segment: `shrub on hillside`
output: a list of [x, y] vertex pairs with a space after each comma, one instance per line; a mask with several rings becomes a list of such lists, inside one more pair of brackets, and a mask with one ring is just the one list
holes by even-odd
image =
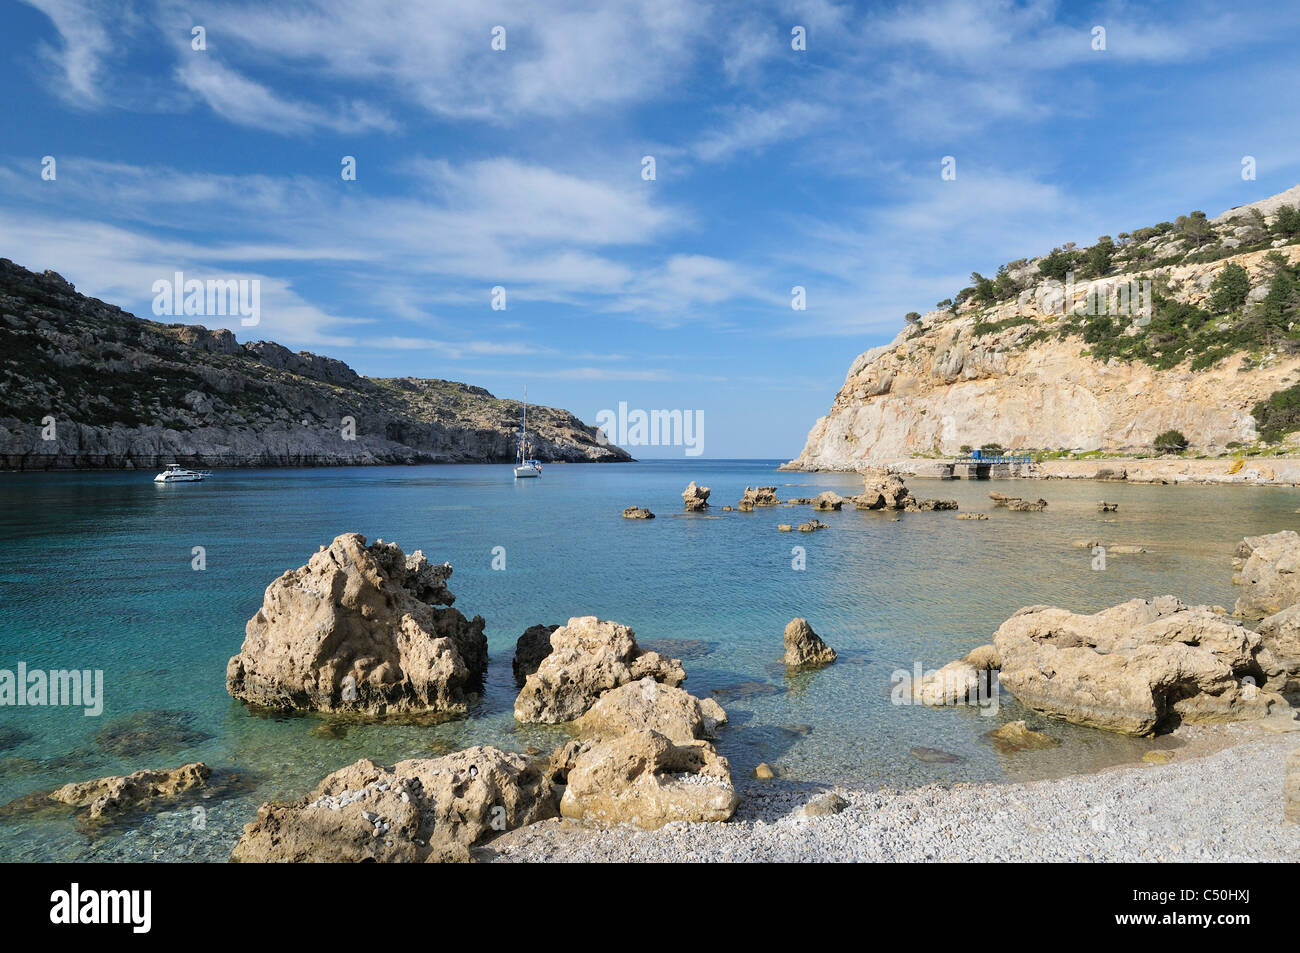
[[1154, 447], [1158, 452], [1167, 453], [1178, 453], [1186, 449], [1188, 445], [1188, 440], [1181, 432], [1175, 429], [1170, 429], [1160, 434], [1155, 438]]

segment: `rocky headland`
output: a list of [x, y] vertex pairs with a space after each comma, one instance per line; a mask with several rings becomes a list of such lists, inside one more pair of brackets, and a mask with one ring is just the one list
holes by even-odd
[[[1036, 258], [1007, 263], [993, 279], [973, 274], [974, 284], [925, 314], [912, 313], [894, 341], [857, 356], [828, 413], [813, 425], [802, 453], [786, 467], [801, 470], [855, 470], [867, 465], [903, 465], [916, 458], [957, 456], [969, 447], [998, 446], [1020, 450], [1150, 454], [1160, 435], [1177, 430], [1192, 452], [1230, 455], [1241, 448], [1276, 452], [1295, 448], [1286, 436], [1300, 427], [1291, 411], [1300, 356], [1287, 332], [1300, 312], [1300, 236], [1290, 231], [1294, 218], [1278, 214], [1281, 204], [1300, 205], [1300, 188], [1210, 219], [1199, 212], [1081, 248], [1068, 245]], [[1150, 311], [1142, 314], [1135, 304], [1122, 312], [1118, 289], [1150, 281]]]
[[[191, 466], [248, 467], [507, 462], [514, 459], [521, 408], [517, 401], [499, 400], [482, 388], [446, 380], [362, 377], [341, 361], [261, 341], [239, 343], [230, 331], [140, 319], [113, 305], [77, 293], [72, 285], [54, 272], [34, 273], [0, 258], [0, 390], [6, 395], [0, 410], [0, 469], [135, 468], [158, 469], [172, 461]], [[546, 462], [620, 462], [632, 458], [566, 411], [540, 406], [529, 406], [529, 435], [535, 457]]]

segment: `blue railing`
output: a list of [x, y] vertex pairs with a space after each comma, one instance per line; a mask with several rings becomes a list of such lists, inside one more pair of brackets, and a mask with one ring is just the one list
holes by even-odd
[[976, 450], [964, 456], [959, 457], [954, 460], [954, 464], [993, 465], [1016, 464], [1029, 464], [1033, 462], [1032, 455], [1027, 453], [999, 452], [993, 452]]

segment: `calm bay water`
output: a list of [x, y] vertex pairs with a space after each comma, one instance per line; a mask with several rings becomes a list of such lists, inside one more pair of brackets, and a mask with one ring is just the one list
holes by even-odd
[[[143, 817], [125, 828], [87, 832], [66, 816], [0, 809], [0, 859], [225, 859], [240, 830], [265, 799], [300, 796], [331, 770], [366, 756], [385, 763], [483, 743], [549, 750], [565, 737], [564, 729], [514, 725], [511, 660], [515, 639], [528, 625], [590, 614], [632, 625], [643, 644], [676, 639], [695, 695], [716, 692], [733, 719], [718, 744], [739, 778], [765, 760], [794, 780], [869, 786], [1053, 776], [1134, 760], [1153, 745], [1040, 719], [1004, 695], [997, 715], [891, 705], [890, 678], [895, 669], [936, 668], [985, 641], [1005, 618], [1024, 605], [1046, 602], [1088, 612], [1137, 596], [1173, 593], [1187, 601], [1232, 605], [1230, 554], [1241, 536], [1297, 527], [1300, 492], [1290, 488], [1129, 486], [1058, 482], [910, 482], [915, 495], [956, 497], [963, 511], [988, 511], [989, 521], [958, 521], [951, 512], [890, 515], [852, 510], [818, 515], [831, 528], [814, 534], [780, 534], [775, 526], [812, 518], [808, 507], [721, 514], [749, 485], [776, 484], [782, 498], [861, 489], [852, 475], [778, 473], [774, 461], [674, 461], [619, 465], [550, 465], [537, 481], [513, 481], [507, 465], [222, 472], [202, 484], [157, 486], [143, 473], [0, 474], [0, 669], [103, 669], [106, 702], [99, 718], [66, 708], [0, 708], [0, 804], [63, 783], [201, 759], [219, 770], [223, 785], [200, 805]], [[259, 717], [225, 695], [224, 670], [270, 581], [346, 530], [387, 539], [453, 564], [457, 608], [486, 618], [491, 655], [487, 692], [468, 718], [437, 726], [355, 725], [341, 737], [325, 737], [320, 717]], [[789, 678], [780, 663], [784, 624], [802, 614], [841, 655], [836, 665]], [[1000, 755], [983, 735], [1006, 721], [1025, 717], [1063, 742], [1049, 751]], [[1070, 545], [1078, 537], [1148, 546], [1147, 555], [1110, 556], [1104, 572], [1091, 569], [1092, 552]], [[986, 494], [994, 490], [1050, 500], [1044, 514], [993, 510]], [[710, 515], [682, 514], [680, 492], [691, 478], [713, 489]], [[950, 764], [918, 761], [912, 747], [940, 749], [961, 757]], [[648, 505], [660, 518], [649, 522], [622, 520], [621, 508]], [[806, 570], [792, 569], [793, 546], [806, 549]], [[206, 571], [190, 568], [196, 546], [206, 549]], [[490, 568], [498, 545], [506, 550], [506, 571]], [[1118, 513], [1096, 512], [1101, 497], [1121, 503]]]

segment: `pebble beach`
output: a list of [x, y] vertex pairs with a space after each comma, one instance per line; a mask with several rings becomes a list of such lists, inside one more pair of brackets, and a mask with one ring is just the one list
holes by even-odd
[[[1300, 825], [1283, 821], [1283, 786], [1287, 754], [1300, 745], [1300, 732], [1255, 724], [1179, 729], [1187, 744], [1170, 764], [1139, 764], [1095, 774], [1029, 783], [930, 785], [904, 790], [854, 790], [780, 781], [738, 780], [741, 806], [729, 823], [671, 824], [650, 832], [624, 826], [601, 829], [566, 820], [551, 820], [506, 834], [476, 851], [477, 860], [497, 862], [821, 862], [844, 861], [950, 862], [995, 861], [1034, 862], [1295, 862], [1300, 856]], [[848, 803], [842, 811], [826, 816], [803, 816], [803, 807], [830, 790]]]

